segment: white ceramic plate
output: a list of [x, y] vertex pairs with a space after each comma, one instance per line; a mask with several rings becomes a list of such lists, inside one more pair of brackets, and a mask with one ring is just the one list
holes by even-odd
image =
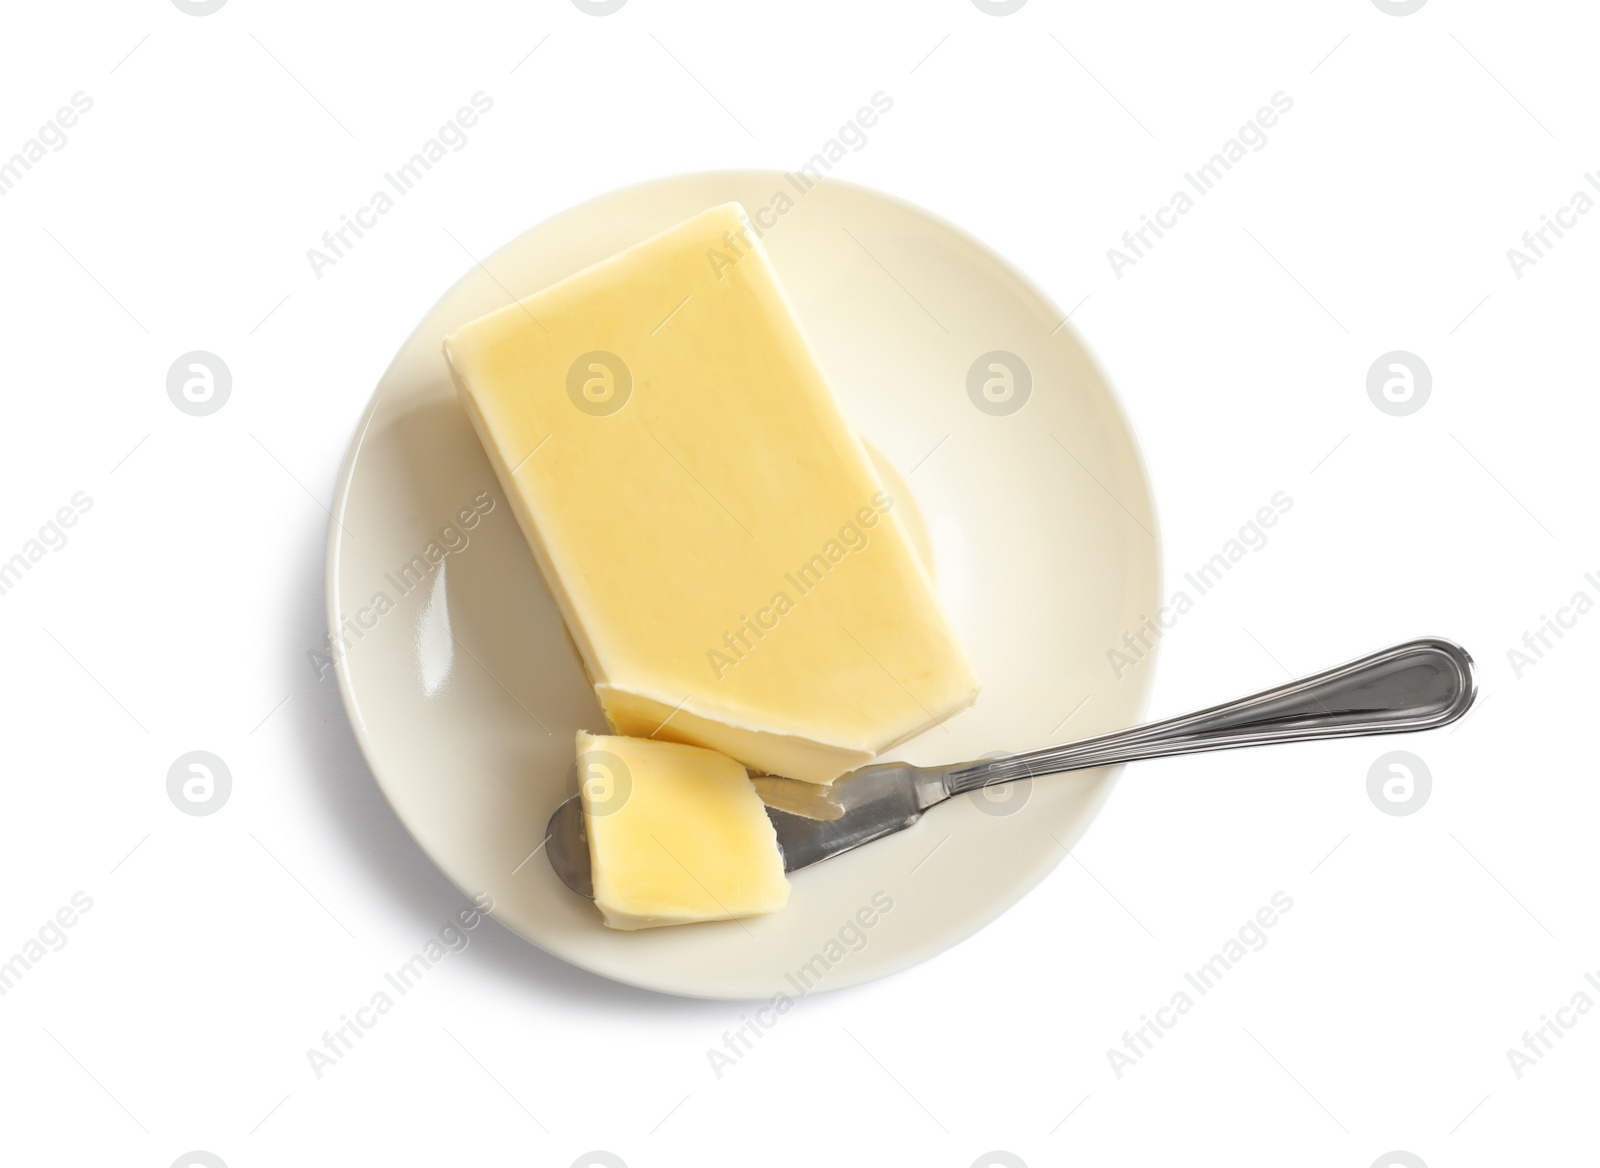
[[[796, 875], [788, 909], [772, 917], [634, 932], [605, 930], [593, 905], [567, 891], [537, 849], [553, 807], [574, 791], [573, 731], [605, 727], [574, 650], [450, 383], [440, 350], [442, 338], [461, 324], [543, 287], [715, 204], [736, 199], [769, 227], [764, 239], [847, 416], [910, 490], [928, 538], [939, 588], [984, 686], [976, 706], [888, 755], [926, 764], [1029, 749], [1122, 727], [1138, 719], [1151, 669], [1115, 677], [1106, 654], [1158, 604], [1159, 558], [1150, 488], [1121, 408], [1059, 310], [1020, 274], [969, 236], [913, 206], [865, 189], [828, 181], [802, 193], [781, 173], [738, 172], [674, 177], [607, 195], [538, 225], [470, 271], [421, 322], [378, 385], [343, 467], [330, 532], [327, 579], [330, 628], [346, 632], [337, 677], [357, 737], [381, 788], [415, 839], [465, 894], [488, 893], [499, 919], [530, 941], [574, 964], [626, 983], [688, 996], [750, 998], [834, 989], [899, 970], [955, 944], [998, 916], [1051, 870], [1090, 822], [1110, 788], [1111, 772], [1051, 777], [987, 803], [965, 796], [930, 811], [916, 827]], [[1019, 356], [1032, 379], [1025, 403], [1011, 414], [969, 392], [969, 369], [992, 353]]]

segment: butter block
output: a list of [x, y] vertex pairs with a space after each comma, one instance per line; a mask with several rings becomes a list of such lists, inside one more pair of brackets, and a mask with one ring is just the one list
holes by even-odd
[[719, 750], [758, 771], [824, 784], [971, 704], [978, 690], [967, 659], [861, 442], [843, 419], [767, 256], [737, 203], [720, 205], [526, 299], [464, 326], [444, 343], [460, 394], [571, 634], [607, 719], [617, 734], [666, 739]]
[[789, 887], [773, 827], [744, 767], [724, 754], [698, 747], [646, 739], [595, 735], [580, 731], [577, 736], [578, 769], [596, 903], [608, 927], [627, 930], [751, 916], [779, 911], [787, 904]]

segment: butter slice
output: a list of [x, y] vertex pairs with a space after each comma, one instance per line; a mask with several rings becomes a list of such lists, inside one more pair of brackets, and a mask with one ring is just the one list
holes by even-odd
[[736, 202], [710, 210], [522, 301], [469, 324], [448, 338], [444, 347], [464, 402], [578, 650], [606, 717], [617, 734], [660, 738], [717, 749], [759, 771], [824, 784], [971, 704], [978, 688], [955, 633], [859, 439], [842, 417], [765, 253]]
[[578, 767], [596, 903], [608, 927], [627, 930], [750, 916], [780, 911], [787, 903], [789, 886], [772, 824], [743, 766], [725, 755], [703, 748], [646, 739], [595, 735], [580, 731], [577, 736]]

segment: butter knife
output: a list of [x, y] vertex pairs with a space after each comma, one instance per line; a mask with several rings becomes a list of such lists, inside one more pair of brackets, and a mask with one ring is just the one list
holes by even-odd
[[[912, 826], [931, 807], [964, 793], [1015, 780], [1174, 755], [1305, 740], [1415, 732], [1443, 727], [1464, 716], [1476, 696], [1472, 658], [1462, 647], [1445, 639], [1427, 638], [1403, 643], [1335, 668], [1199, 712], [1035, 751], [943, 766], [919, 767], [904, 763], [869, 764], [824, 787], [789, 780], [757, 778], [788, 872], [796, 871]], [[574, 893], [593, 898], [590, 858], [580, 797], [564, 800], [549, 820], [545, 850], [557, 875]]]

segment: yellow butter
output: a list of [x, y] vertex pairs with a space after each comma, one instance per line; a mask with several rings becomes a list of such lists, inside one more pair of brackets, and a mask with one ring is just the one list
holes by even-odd
[[720, 205], [542, 292], [460, 328], [444, 345], [462, 398], [576, 644], [605, 715], [616, 732], [710, 746], [762, 772], [824, 783], [971, 704], [978, 690], [968, 662], [860, 441], [842, 418], [769, 262], [737, 204]]
[[682, 744], [578, 732], [577, 739], [578, 768], [596, 903], [607, 926], [627, 930], [772, 913], [785, 907], [790, 891], [773, 827], [743, 765], [717, 752]]

